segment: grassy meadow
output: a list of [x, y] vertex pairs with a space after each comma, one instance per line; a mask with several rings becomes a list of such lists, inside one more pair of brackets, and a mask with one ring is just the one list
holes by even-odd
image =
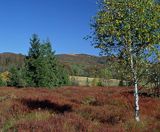
[[72, 85], [83, 86], [128, 86], [129, 84], [130, 83], [126, 81], [122, 81], [117, 79], [111, 79], [95, 78], [88, 77], [76, 76], [70, 76], [70, 81]]

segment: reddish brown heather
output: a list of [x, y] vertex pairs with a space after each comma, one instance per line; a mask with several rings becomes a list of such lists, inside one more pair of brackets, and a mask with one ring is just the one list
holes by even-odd
[[14, 88], [2, 87], [0, 94], [0, 127], [1, 131], [22, 131], [31, 132], [29, 131], [48, 132], [52, 131], [55, 132], [106, 132], [141, 131], [149, 132], [156, 131], [160, 131], [160, 99], [151, 98], [151, 97], [140, 96], [141, 116], [141, 122], [137, 123], [134, 120], [133, 88], [124, 87], [65, 87], [54, 90], [50, 90], [37, 88], [26, 88], [20, 89]]

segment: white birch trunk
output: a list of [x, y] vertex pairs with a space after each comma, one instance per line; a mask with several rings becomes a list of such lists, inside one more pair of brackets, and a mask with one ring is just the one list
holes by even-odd
[[133, 56], [132, 52], [130, 55], [131, 63], [131, 68], [134, 79], [134, 96], [135, 110], [135, 118], [138, 123], [140, 121], [139, 114], [139, 100], [138, 89], [138, 85], [137, 72], [134, 66]]

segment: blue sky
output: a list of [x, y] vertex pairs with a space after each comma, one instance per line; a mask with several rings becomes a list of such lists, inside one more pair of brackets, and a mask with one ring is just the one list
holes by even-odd
[[90, 42], [82, 39], [91, 32], [90, 27], [90, 22], [91, 18], [95, 15], [98, 9], [97, 8], [96, 0], [0, 0], [0, 52], [11, 52], [18, 53], [27, 54], [30, 45], [29, 43], [29, 39], [33, 33], [38, 34], [41, 39], [44, 40], [48, 37], [52, 43], [53, 47], [57, 54], [64, 53], [70, 54], [79, 53], [84, 53], [89, 54], [98, 55], [99, 51], [91, 46]]

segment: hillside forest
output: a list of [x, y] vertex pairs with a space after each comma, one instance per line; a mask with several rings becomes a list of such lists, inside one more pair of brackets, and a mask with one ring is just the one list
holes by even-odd
[[[101, 80], [105, 79], [107, 80], [111, 79], [115, 79], [130, 82], [126, 84], [128, 85], [132, 85], [132, 80], [130, 72], [128, 70], [126, 65], [119, 61], [119, 59], [115, 57], [100, 56], [96, 56], [84, 54], [54, 54], [55, 59], [59, 65], [61, 65], [65, 71], [68, 77], [70, 76], [74, 76], [90, 78], [101, 78]], [[11, 70], [16, 69], [21, 69], [25, 64], [26, 59], [27, 61], [27, 55], [18, 54], [12, 53], [0, 53], [0, 62], [1, 82], [1, 86], [4, 85], [10, 85], [8, 81], [10, 80], [10, 76], [9, 75]], [[150, 62], [145, 65], [147, 66], [140, 66], [140, 76], [141, 86], [150, 87], [159, 87], [160, 83], [160, 63], [158, 62]], [[72, 84], [69, 81], [67, 85], [75, 85], [74, 81]], [[102, 85], [100, 84], [102, 83], [98, 82], [97, 83], [92, 85]], [[120, 86], [124, 84], [120, 83], [119, 83]]]

